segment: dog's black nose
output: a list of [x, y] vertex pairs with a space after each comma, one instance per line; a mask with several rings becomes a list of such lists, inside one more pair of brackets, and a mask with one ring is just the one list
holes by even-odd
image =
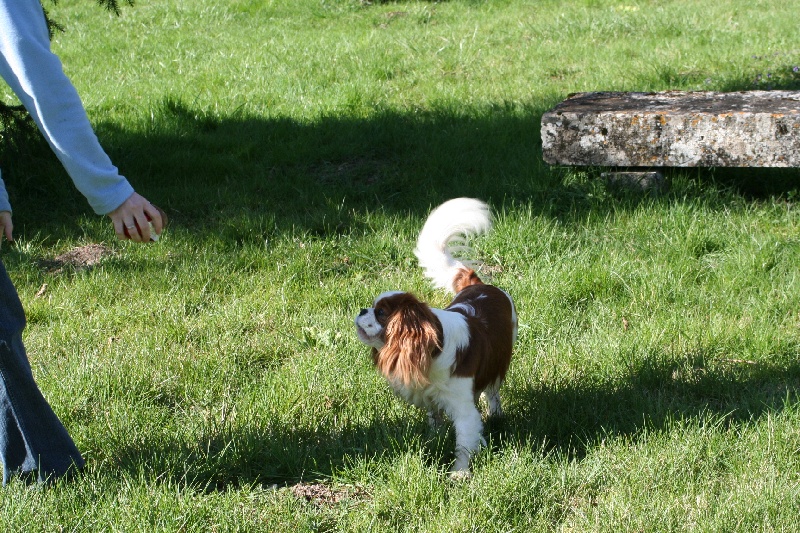
[[361, 316], [365, 315], [368, 311], [367, 309], [363, 308], [362, 308], [359, 314], [359, 316]]

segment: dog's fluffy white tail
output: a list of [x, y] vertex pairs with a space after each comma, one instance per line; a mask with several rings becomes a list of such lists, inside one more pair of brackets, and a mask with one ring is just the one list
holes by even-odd
[[426, 275], [435, 286], [455, 293], [454, 281], [459, 273], [466, 269], [473, 269], [477, 262], [465, 258], [471, 251], [465, 240], [470, 236], [487, 232], [491, 227], [491, 220], [489, 206], [480, 200], [468, 198], [456, 198], [443, 203], [430, 214], [425, 223], [418, 238], [415, 254]]

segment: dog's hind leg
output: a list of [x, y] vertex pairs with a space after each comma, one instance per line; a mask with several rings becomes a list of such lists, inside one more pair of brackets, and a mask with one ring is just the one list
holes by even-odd
[[500, 401], [500, 393], [497, 389], [489, 388], [484, 391], [483, 396], [487, 406], [489, 407], [489, 416], [494, 416], [498, 417], [503, 416], [503, 405]]
[[431, 408], [427, 413], [428, 424], [430, 428], [434, 429], [439, 427], [443, 424], [444, 420], [442, 411], [437, 408]]
[[499, 380], [491, 385], [482, 393], [482, 396], [486, 402], [488, 407], [488, 415], [491, 417], [500, 417], [504, 415], [499, 394], [499, 389], [503, 381]]

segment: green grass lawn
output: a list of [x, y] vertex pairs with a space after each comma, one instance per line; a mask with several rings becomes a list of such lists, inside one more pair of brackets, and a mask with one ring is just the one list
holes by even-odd
[[[25, 339], [36, 379], [88, 461], [77, 478], [37, 488], [16, 480], [0, 492], [0, 531], [615, 531], [796, 531], [800, 529], [800, 187], [796, 171], [669, 170], [666, 190], [656, 194], [613, 190], [600, 179], [602, 169], [554, 168], [541, 161], [540, 115], [574, 91], [800, 89], [797, 5], [786, 1], [478, 0], [369, 2], [354, 0], [140, 0], [117, 19], [87, 0], [61, 0], [47, 9], [66, 29], [53, 44], [81, 94], [103, 145], [137, 190], [170, 213], [171, 225], [158, 244], [142, 246], [116, 241], [109, 220], [94, 215], [41, 141], [3, 149], [0, 165], [15, 208], [16, 246], [3, 245], [1, 255], [21, 295], [29, 320]], [[413, 257], [414, 240], [430, 208], [457, 195], [489, 201], [496, 217], [494, 231], [472, 243], [497, 283], [515, 297], [520, 313], [520, 336], [503, 396], [507, 417], [487, 423], [488, 446], [476, 456], [473, 479], [456, 484], [447, 478], [454, 438], [451, 431], [431, 432], [422, 413], [392, 395], [354, 334], [353, 317], [382, 290], [413, 290], [435, 306], [446, 305], [448, 296], [429, 287]]]

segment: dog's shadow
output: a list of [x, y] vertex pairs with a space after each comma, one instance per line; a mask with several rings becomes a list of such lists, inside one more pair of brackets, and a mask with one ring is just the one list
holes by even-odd
[[487, 424], [487, 436], [497, 448], [502, 449], [507, 443], [528, 442], [537, 448], [578, 459], [583, 457], [595, 446], [618, 437], [632, 443], [647, 432], [669, 430], [676, 422], [701, 425], [710, 419], [724, 427], [747, 424], [769, 413], [777, 413], [800, 400], [800, 364], [796, 354], [792, 357], [781, 357], [782, 361], [793, 360], [790, 364], [775, 364], [738, 360], [719, 361], [712, 364], [687, 367], [682, 363], [661, 359], [657, 362], [646, 362], [628, 370], [623, 378], [602, 383], [589, 380], [562, 385], [530, 384], [505, 388], [505, 417]]
[[364, 461], [390, 461], [409, 452], [410, 446], [420, 450], [428, 464], [445, 471], [452, 458], [453, 441], [447, 425], [434, 429], [429, 427], [422, 413], [403, 403], [403, 409], [408, 409], [406, 419], [383, 420], [377, 417], [366, 424], [353, 424], [334, 431], [322, 431], [286, 422], [263, 419], [257, 422], [219, 428], [191, 442], [180, 439], [165, 439], [154, 434], [142, 441], [115, 450], [115, 461], [122, 472], [132, 476], [151, 476], [200, 491], [213, 492], [251, 486], [273, 487], [331, 478], [338, 472]]

